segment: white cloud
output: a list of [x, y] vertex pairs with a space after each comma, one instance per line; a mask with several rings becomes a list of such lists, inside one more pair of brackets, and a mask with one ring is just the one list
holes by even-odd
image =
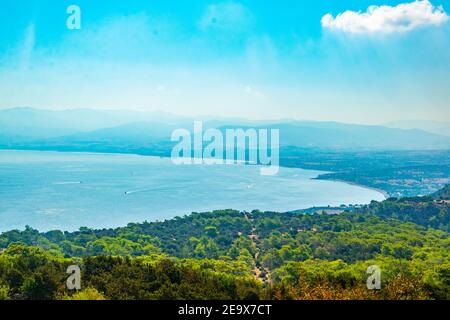
[[442, 6], [435, 6], [426, 0], [400, 4], [394, 7], [385, 5], [383, 6], [370, 6], [366, 12], [345, 11], [334, 18], [330, 13], [323, 16], [321, 21], [323, 28], [355, 34], [385, 33], [398, 33], [407, 32], [422, 26], [436, 26], [444, 23], [448, 21], [449, 17]]

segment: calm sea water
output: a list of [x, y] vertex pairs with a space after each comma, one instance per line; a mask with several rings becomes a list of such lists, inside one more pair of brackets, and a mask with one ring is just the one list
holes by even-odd
[[383, 200], [383, 195], [376, 191], [339, 182], [311, 180], [321, 172], [281, 167], [278, 176], [261, 176], [258, 167], [241, 165], [191, 166], [176, 166], [168, 159], [130, 155], [14, 151], [0, 151], [0, 232], [13, 229], [23, 229], [27, 224], [42, 231], [57, 229], [72, 231], [84, 226], [95, 228], [105, 228], [123, 226], [130, 222], [163, 220], [191, 213], [221, 209], [289, 211], [314, 206], [368, 203], [372, 200]]

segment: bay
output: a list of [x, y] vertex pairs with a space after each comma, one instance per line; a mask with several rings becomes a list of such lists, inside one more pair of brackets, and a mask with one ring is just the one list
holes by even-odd
[[258, 166], [238, 165], [174, 165], [169, 158], [150, 157], [134, 155], [109, 154], [70, 153], [0, 150], [0, 232], [15, 229], [22, 229], [28, 225], [41, 231], [58, 230], [74, 231], [81, 227], [98, 228], [110, 228], [124, 226], [131, 222], [138, 222], [162, 220], [197, 212], [225, 209], [273, 211], [282, 212], [318, 206], [338, 206], [342, 204], [365, 204], [373, 200], [381, 201], [385, 198], [379, 191], [335, 181], [313, 180], [323, 172], [291, 168], [281, 168], [277, 176], [262, 176]]

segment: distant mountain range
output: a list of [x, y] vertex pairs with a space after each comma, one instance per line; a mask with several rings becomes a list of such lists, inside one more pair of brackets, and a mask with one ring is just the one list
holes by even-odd
[[[0, 110], [0, 148], [6, 148], [11, 147], [46, 149], [46, 147], [59, 146], [103, 144], [118, 146], [130, 144], [135, 145], [143, 145], [150, 143], [169, 142], [173, 129], [184, 128], [192, 130], [194, 119], [185, 118], [161, 112], [109, 111], [104, 111], [85, 109], [58, 111], [54, 111], [26, 108]], [[420, 129], [402, 129], [383, 126], [360, 125], [331, 122], [299, 121], [286, 120], [270, 121], [254, 121], [235, 119], [218, 119], [204, 118], [204, 129], [213, 127], [222, 130], [229, 128], [256, 128], [279, 129], [280, 133], [281, 144], [285, 146], [294, 146], [306, 148], [339, 149], [382, 149], [415, 150], [450, 149], [450, 136], [433, 133]]]
[[406, 129], [419, 129], [433, 133], [437, 134], [442, 135], [450, 136], [450, 122], [426, 121], [396, 121], [390, 122], [385, 124], [385, 126], [393, 128]]
[[175, 124], [181, 121], [184, 118], [161, 112], [116, 111], [111, 109], [107, 111], [88, 109], [80, 109], [56, 111], [27, 108], [13, 108], [11, 109], [0, 110], [0, 136], [12, 136], [17, 139], [30, 140], [59, 137], [72, 134], [91, 131], [125, 125], [135, 122], [152, 122], [155, 118], [162, 122], [169, 122]]
[[279, 129], [281, 144], [285, 146], [294, 146], [308, 148], [343, 149], [388, 149], [409, 150], [448, 149], [450, 146], [450, 137], [439, 135], [416, 129], [409, 129], [409, 130], [389, 128], [382, 126], [375, 126], [348, 124], [333, 122], [326, 122], [292, 121], [294, 122], [270, 124], [258, 127], [272, 129]]

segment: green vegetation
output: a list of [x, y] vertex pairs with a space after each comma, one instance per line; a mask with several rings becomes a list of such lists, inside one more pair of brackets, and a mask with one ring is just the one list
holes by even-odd
[[[76, 299], [80, 300], [117, 299], [385, 299], [450, 299], [450, 206], [443, 191], [431, 197], [391, 199], [338, 215], [261, 212], [244, 213], [232, 210], [198, 213], [162, 222], [131, 224], [123, 228], [99, 230], [83, 228], [76, 232], [53, 231], [41, 233], [29, 227], [22, 231], [11, 231], [0, 234], [0, 248], [5, 248], [0, 255], [0, 299]], [[78, 263], [82, 268], [82, 290], [75, 293], [65, 290], [66, 267]], [[378, 265], [382, 271], [382, 289], [373, 291], [366, 288], [367, 268], [371, 265]]]
[[72, 295], [68, 295], [66, 294], [63, 298], [63, 300], [77, 300], [84, 301], [88, 300], [92, 301], [97, 300], [106, 300], [106, 299], [103, 294], [100, 293], [94, 288], [89, 287], [91, 288], [84, 289], [80, 291], [79, 291]]

